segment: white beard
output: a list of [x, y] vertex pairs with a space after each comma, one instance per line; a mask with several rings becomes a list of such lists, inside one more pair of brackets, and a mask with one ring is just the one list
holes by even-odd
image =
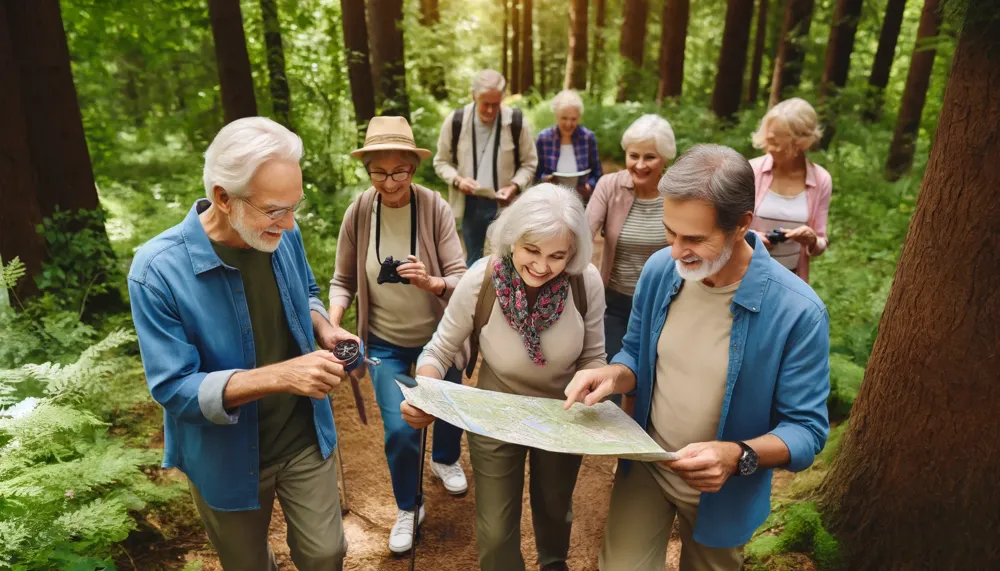
[[244, 213], [244, 205], [239, 201], [231, 208], [230, 223], [240, 236], [250, 247], [263, 252], [272, 253], [277, 249], [280, 244], [281, 238], [274, 240], [266, 237], [264, 231], [255, 231], [248, 228], [243, 224]]
[[693, 281], [702, 281], [717, 274], [729, 261], [733, 252], [734, 246], [734, 239], [727, 242], [719, 257], [714, 260], [709, 261], [699, 258], [685, 260], [689, 262], [700, 261], [700, 265], [693, 269], [686, 269], [680, 260], [675, 260], [675, 267], [677, 272], [683, 279]]

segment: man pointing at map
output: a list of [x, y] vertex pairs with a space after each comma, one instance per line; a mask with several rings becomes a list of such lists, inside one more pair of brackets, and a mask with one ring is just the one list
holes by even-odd
[[828, 314], [811, 288], [771, 258], [756, 236], [748, 231], [754, 208], [754, 174], [748, 162], [734, 150], [716, 145], [698, 145], [679, 158], [661, 179], [658, 189], [665, 199], [663, 220], [670, 247], [653, 255], [643, 268], [622, 349], [606, 367], [578, 371], [566, 391], [568, 408], [579, 401], [591, 406], [613, 393], [635, 396], [634, 418], [665, 451], [676, 451], [679, 459], [667, 462], [623, 462], [617, 473], [599, 562], [602, 571], [662, 571], [674, 516], [678, 516], [683, 543], [680, 569], [742, 570], [743, 546], [769, 513], [771, 468], [801, 471], [811, 464], [828, 436], [829, 351]]

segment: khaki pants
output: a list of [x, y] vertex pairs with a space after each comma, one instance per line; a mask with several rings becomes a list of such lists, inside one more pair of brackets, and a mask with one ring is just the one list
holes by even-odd
[[218, 554], [224, 571], [277, 571], [277, 566], [268, 542], [268, 531], [275, 494], [281, 504], [287, 525], [287, 540], [293, 562], [300, 571], [341, 571], [348, 546], [343, 530], [337, 480], [333, 457], [324, 460], [316, 446], [311, 446], [288, 461], [261, 470], [259, 492], [260, 509], [245, 511], [217, 511], [208, 506], [192, 484], [191, 491], [208, 535]]
[[530, 467], [530, 503], [540, 565], [566, 561], [573, 517], [572, 496], [581, 462], [580, 456], [555, 453], [503, 442], [471, 433], [467, 433], [475, 484], [476, 516], [476, 531], [480, 565], [483, 571], [524, 571], [525, 564], [520, 547], [521, 538], [520, 527], [526, 456]]
[[617, 471], [599, 564], [601, 571], [664, 571], [667, 547], [674, 518], [678, 516], [682, 547], [680, 571], [738, 571], [742, 569], [743, 557], [743, 546], [732, 548], [712, 548], [696, 543], [692, 536], [697, 516], [698, 504], [678, 502], [666, 494], [650, 471], [652, 467], [640, 462], [633, 462], [627, 476], [622, 469]]

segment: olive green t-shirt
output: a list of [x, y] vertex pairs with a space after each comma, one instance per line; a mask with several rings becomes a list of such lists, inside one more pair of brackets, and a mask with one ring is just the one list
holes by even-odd
[[[257, 368], [300, 356], [301, 352], [290, 332], [272, 265], [272, 254], [251, 248], [236, 248], [213, 242], [214, 249], [224, 263], [240, 271], [251, 321]], [[311, 401], [306, 397], [285, 393], [277, 393], [258, 400], [258, 433], [259, 463], [261, 468], [276, 464], [288, 459], [317, 442]]]

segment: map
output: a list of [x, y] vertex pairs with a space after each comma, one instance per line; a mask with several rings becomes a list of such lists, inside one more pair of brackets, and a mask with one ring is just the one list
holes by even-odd
[[399, 384], [407, 402], [436, 417], [467, 431], [511, 443], [562, 453], [585, 455], [611, 456], [647, 462], [672, 460], [678, 458], [674, 453], [663, 451], [636, 422], [612, 402], [605, 402], [592, 406], [577, 404], [564, 411], [562, 400], [516, 395], [484, 390], [440, 380], [418, 376], [415, 389]]

